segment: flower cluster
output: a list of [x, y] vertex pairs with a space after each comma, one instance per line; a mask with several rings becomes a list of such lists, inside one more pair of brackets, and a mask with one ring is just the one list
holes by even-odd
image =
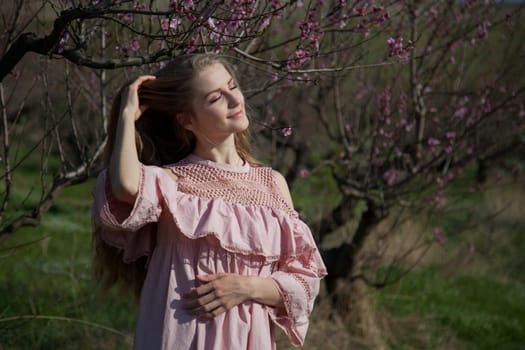
[[408, 41], [408, 45], [405, 46], [403, 42], [403, 38], [399, 36], [396, 37], [390, 37], [388, 40], [387, 38], [388, 54], [390, 57], [395, 56], [397, 57], [404, 63], [408, 62], [409, 57], [413, 47], [413, 43], [410, 41]]

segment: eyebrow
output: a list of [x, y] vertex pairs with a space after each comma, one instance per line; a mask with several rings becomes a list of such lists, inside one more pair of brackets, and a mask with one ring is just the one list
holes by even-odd
[[[211, 94], [215, 92], [217, 92], [221, 90], [221, 88], [216, 88], [218, 89], [215, 89], [205, 94], [204, 98], [206, 98]], [[232, 76], [229, 81], [227, 83], [228, 85], [233, 82], [235, 82], [235, 81]]]

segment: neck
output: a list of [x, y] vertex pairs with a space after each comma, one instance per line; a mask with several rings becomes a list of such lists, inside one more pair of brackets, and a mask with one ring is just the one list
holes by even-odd
[[229, 138], [220, 142], [213, 141], [208, 139], [201, 140], [201, 138], [197, 138], [197, 143], [193, 153], [197, 156], [201, 158], [213, 161], [217, 163], [229, 164], [234, 165], [242, 165], [244, 161], [242, 159], [237, 152], [235, 145], [234, 139], [233, 135]]

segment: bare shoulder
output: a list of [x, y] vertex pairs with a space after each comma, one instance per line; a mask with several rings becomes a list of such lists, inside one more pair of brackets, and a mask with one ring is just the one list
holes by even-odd
[[272, 169], [272, 173], [276, 183], [280, 191], [284, 198], [291, 207], [293, 208], [293, 203], [288, 185], [286, 180], [282, 174], [276, 170]]

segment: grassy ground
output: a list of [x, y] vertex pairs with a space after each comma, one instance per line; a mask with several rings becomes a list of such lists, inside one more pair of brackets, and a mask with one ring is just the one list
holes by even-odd
[[129, 349], [132, 338], [134, 303], [122, 298], [115, 293], [108, 296], [109, 300], [102, 301], [93, 284], [91, 273], [90, 218], [89, 213], [91, 201], [90, 190], [92, 182], [69, 188], [65, 191], [37, 228], [22, 229], [0, 247], [0, 349]]
[[419, 265], [396, 284], [382, 290], [378, 294], [378, 310], [387, 314], [390, 319], [388, 333], [391, 349], [523, 349], [525, 345], [525, 277], [523, 270], [525, 259], [522, 253], [525, 249], [525, 183], [504, 180], [495, 182], [493, 187], [484, 193], [475, 194], [464, 201], [452, 204], [447, 208], [448, 214], [440, 217], [448, 240], [442, 245], [434, 245]]

